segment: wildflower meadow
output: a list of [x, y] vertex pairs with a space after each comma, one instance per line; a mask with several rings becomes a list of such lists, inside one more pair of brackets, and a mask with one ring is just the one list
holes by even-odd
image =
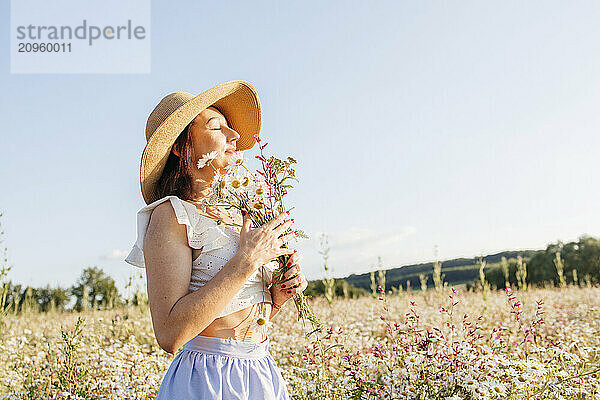
[[[531, 288], [525, 291], [507, 289], [489, 292], [484, 299], [481, 292], [464, 290], [464, 286], [384, 294], [379, 286], [376, 295], [328, 301], [324, 296], [310, 299], [313, 310], [325, 324], [319, 341], [304, 338], [294, 305], [287, 305], [273, 321], [270, 351], [282, 370], [294, 399], [599, 399], [600, 286], [567, 286], [560, 288]], [[106, 310], [90, 310], [78, 312], [29, 312], [4, 315], [0, 356], [0, 399], [151, 399], [155, 397], [162, 379], [174, 355], [164, 352], [155, 341], [148, 306], [143, 303]]]

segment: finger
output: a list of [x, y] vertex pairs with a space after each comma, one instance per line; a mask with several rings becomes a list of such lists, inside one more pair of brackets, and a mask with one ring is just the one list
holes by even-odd
[[301, 286], [301, 290], [304, 291], [308, 286], [308, 282], [305, 277], [304, 280]]
[[302, 258], [302, 255], [301, 257], [297, 251], [296, 253], [292, 254], [289, 259], [288, 259], [286, 264], [285, 267], [286, 268], [288, 269], [296, 265]]
[[300, 279], [300, 283], [299, 287], [300, 286], [304, 283], [307, 282], [305, 275], [301, 272], [299, 272], [298, 275], [299, 281]]
[[277, 249], [277, 251], [273, 254], [275, 254], [274, 258], [276, 258], [285, 255], [290, 255], [297, 251], [296, 250], [292, 248], [285, 248], [284, 247]]
[[295, 295], [302, 292], [306, 289], [306, 287], [302, 288], [303, 287], [298, 287], [296, 288], [292, 288], [287, 290], [286, 293], [288, 294]]
[[291, 232], [290, 234], [284, 235], [276, 239], [277, 243], [282, 243], [279, 247], [284, 246], [282, 245], [287, 245], [291, 239], [291, 237], [293, 237], [296, 235]]
[[298, 274], [299, 270], [294, 266], [285, 272], [282, 276], [282, 280], [286, 280], [292, 278]]
[[286, 277], [287, 276], [290, 276], [289, 271], [290, 268], [294, 266], [295, 262], [294, 260], [296, 256], [299, 253], [295, 252], [290, 255], [286, 260], [284, 264], [280, 264], [280, 268], [282, 272], [282, 278], [280, 279], [285, 279], [283, 275], [287, 273]]
[[243, 221], [241, 229], [242, 230], [240, 231], [245, 233], [249, 231], [252, 221], [248, 212], [244, 210], [242, 210]]
[[308, 284], [309, 283], [305, 280], [304, 278], [302, 283], [297, 286], [299, 287], [289, 289], [290, 292], [294, 294], [294, 295], [302, 292], [307, 288]]
[[305, 280], [305, 276], [301, 273], [297, 273], [296, 275], [292, 277], [289, 281], [285, 282], [286, 286], [289, 288], [299, 287]]
[[303, 292], [307, 287], [308, 286], [308, 282], [305, 280], [299, 284], [297, 288], [295, 288], [297, 294], [298, 293]]
[[289, 278], [293, 277], [296, 272], [293, 268], [288, 269], [286, 272], [282, 274], [282, 281], [285, 280], [289, 279]]
[[[285, 273], [289, 276], [293, 276], [293, 275], [298, 273], [302, 270], [301, 269], [298, 263], [302, 258], [301, 256], [300, 256], [297, 261], [293, 261], [293, 262], [287, 269]], [[297, 254], [299, 253], [294, 253]]]
[[302, 261], [304, 257], [297, 252], [296, 252], [293, 259], [291, 259], [291, 261], [289, 265], [286, 263], [287, 269], [294, 268], [299, 272], [301, 270], [300, 261]]
[[298, 289], [299, 292], [303, 292], [308, 286], [308, 281], [305, 280], [302, 284]]
[[266, 229], [271, 230], [273, 230], [276, 226], [280, 224], [289, 216], [289, 212], [283, 212], [281, 213], [276, 217], [263, 225]]
[[274, 229], [268, 232], [275, 238], [280, 239], [283, 238], [285, 242], [289, 241], [294, 236], [294, 229], [290, 229], [293, 222], [293, 218], [288, 220], [285, 220], [282, 224], [278, 226]]
[[290, 266], [290, 261], [292, 261], [298, 256], [295, 254], [299, 254], [296, 252], [289, 256], [285, 262], [284, 267], [287, 268]]
[[284, 289], [291, 289], [295, 287], [297, 287], [301, 285], [302, 281], [301, 277], [297, 276], [296, 276], [288, 280], [281, 283], [281, 288]]
[[[286, 243], [290, 241], [291, 239], [296, 237], [297, 236], [297, 232], [296, 230], [292, 230], [291, 232], [283, 234], [284, 235], [279, 236], [279, 240], [283, 240], [284, 243]], [[274, 233], [277, 234], [279, 233], [279, 229], [284, 225], [282, 225], [275, 230]]]

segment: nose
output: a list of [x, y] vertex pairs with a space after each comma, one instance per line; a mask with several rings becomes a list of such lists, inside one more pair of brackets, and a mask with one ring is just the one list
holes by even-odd
[[239, 133], [238, 133], [234, 130], [231, 128], [227, 127], [227, 128], [230, 133], [230, 136], [232, 136], [231, 134], [233, 134], [233, 138], [232, 140], [236, 140], [240, 138], [241, 137]]

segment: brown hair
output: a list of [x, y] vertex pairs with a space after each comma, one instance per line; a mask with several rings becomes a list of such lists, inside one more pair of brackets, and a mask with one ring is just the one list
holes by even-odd
[[[192, 120], [183, 130], [178, 137], [173, 145], [162, 173], [155, 186], [154, 191], [154, 199], [159, 199], [170, 195], [174, 195], [184, 200], [189, 200], [192, 196], [193, 183], [190, 166], [188, 161], [191, 157], [193, 149], [191, 134], [191, 130]], [[172, 149], [177, 149], [182, 157], [177, 156]]]

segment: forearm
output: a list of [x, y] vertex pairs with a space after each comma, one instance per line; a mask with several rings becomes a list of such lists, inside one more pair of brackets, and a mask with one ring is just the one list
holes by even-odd
[[273, 306], [272, 306], [271, 310], [271, 314], [270, 315], [269, 320], [271, 320], [275, 317], [274, 316], [278, 314], [279, 310], [279, 309]]
[[168, 316], [167, 325], [170, 330], [170, 338], [167, 342], [172, 344], [173, 352], [200, 333], [214, 321], [232, 298], [242, 287], [253, 271], [250, 260], [237, 252], [223, 267], [219, 272], [202, 287], [180, 298], [173, 306]]
[[[281, 304], [276, 304], [272, 301], [271, 307], [271, 311], [270, 315], [269, 320], [272, 320], [275, 315], [277, 315], [283, 305]], [[273, 295], [273, 290], [272, 286], [270, 290], [271, 292], [271, 297], [274, 298]]]

